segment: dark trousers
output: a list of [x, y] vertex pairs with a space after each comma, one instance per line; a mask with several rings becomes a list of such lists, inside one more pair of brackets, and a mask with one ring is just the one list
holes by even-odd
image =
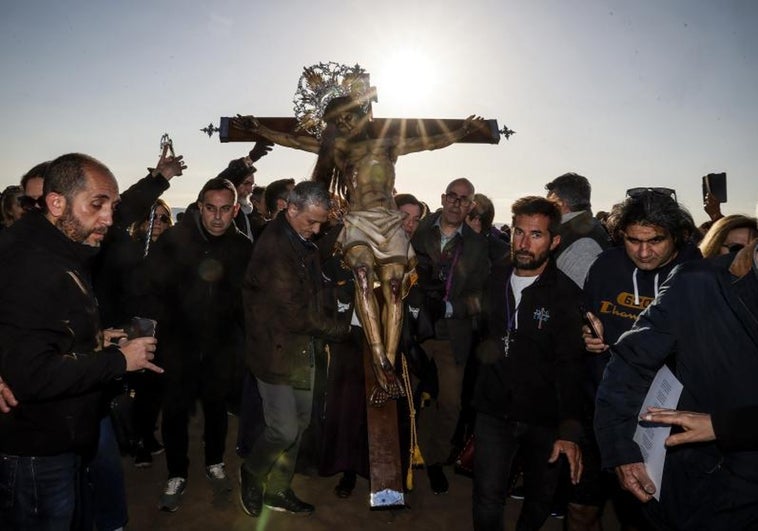
[[4, 531], [69, 531], [73, 520], [76, 501], [77, 484], [81, 468], [80, 458], [72, 453], [53, 456], [35, 457], [0, 454], [0, 528]]
[[[194, 407], [194, 402], [199, 398], [203, 410], [204, 420], [204, 430], [203, 434], [205, 466], [209, 466], [223, 461], [228, 426], [226, 400], [230, 377], [230, 365], [222, 362], [209, 355], [201, 361], [166, 364], [166, 383], [163, 406], [162, 432], [169, 477], [180, 477], [187, 478], [189, 464], [188, 451], [189, 444], [188, 429], [189, 416]], [[226, 356], [226, 352], [218, 352], [216, 356]]]
[[262, 401], [265, 424], [265, 428], [254, 444], [244, 466], [257, 480], [262, 482], [266, 491], [274, 493], [290, 488], [303, 433], [310, 423], [313, 393], [313, 389], [305, 390], [294, 389], [291, 385], [270, 384], [258, 379], [257, 384]]
[[504, 510], [507, 494], [510, 471], [515, 456], [518, 451], [522, 460], [525, 496], [521, 513], [517, 523], [517, 530], [539, 530], [549, 515], [560, 471], [558, 464], [549, 464], [548, 460], [557, 434], [555, 429], [498, 418], [479, 412], [475, 424], [475, 446], [473, 492], [473, 521], [475, 531], [504, 531]]
[[130, 385], [135, 391], [133, 416], [135, 432], [139, 443], [153, 439], [162, 403], [164, 382], [163, 375], [157, 374], [150, 371], [129, 374]]

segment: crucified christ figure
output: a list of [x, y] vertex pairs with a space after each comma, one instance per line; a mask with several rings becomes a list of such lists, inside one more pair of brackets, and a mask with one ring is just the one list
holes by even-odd
[[[398, 210], [393, 198], [395, 179], [395, 163], [400, 155], [446, 147], [468, 135], [483, 119], [472, 115], [465, 120], [460, 128], [436, 135], [406, 138], [401, 136], [373, 137], [369, 117], [359, 102], [346, 95], [333, 98], [326, 108], [322, 119], [327, 123], [320, 140], [308, 135], [296, 135], [276, 131], [264, 126], [252, 116], [239, 117], [238, 125], [279, 145], [319, 153], [312, 178], [347, 200], [350, 210], [344, 218], [344, 228], [339, 238], [347, 264], [353, 271], [356, 281], [356, 309], [371, 351], [374, 371], [380, 388], [375, 389], [371, 397], [372, 404], [379, 405], [389, 398], [402, 396], [402, 388], [394, 370], [394, 366], [402, 322], [402, 286], [413, 252], [408, 238], [402, 228], [403, 214]], [[381, 315], [373, 287], [378, 278], [385, 303]]]

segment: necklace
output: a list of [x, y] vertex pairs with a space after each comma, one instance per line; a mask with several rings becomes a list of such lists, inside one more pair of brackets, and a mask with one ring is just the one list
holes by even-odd
[[512, 337], [512, 334], [515, 330], [515, 321], [520, 303], [516, 304], [512, 312], [511, 309], [509, 292], [514, 295], [514, 302], [516, 298], [511, 286], [511, 282], [512, 272], [506, 284], [506, 315], [507, 327], [506, 332], [502, 339], [504, 346], [504, 357], [508, 358], [511, 344], [515, 341], [515, 337]]

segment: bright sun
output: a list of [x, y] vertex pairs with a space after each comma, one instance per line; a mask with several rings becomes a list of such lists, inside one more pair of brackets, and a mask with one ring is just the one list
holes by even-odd
[[388, 54], [382, 64], [381, 75], [376, 77], [376, 82], [372, 77], [372, 83], [376, 84], [378, 92], [379, 102], [385, 102], [399, 112], [415, 114], [426, 102], [429, 97], [436, 92], [435, 88], [439, 82], [439, 76], [434, 63], [428, 55], [420, 50], [412, 48], [404, 48]]

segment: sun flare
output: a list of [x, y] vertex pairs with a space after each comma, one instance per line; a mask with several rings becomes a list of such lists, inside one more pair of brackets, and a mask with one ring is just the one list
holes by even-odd
[[376, 83], [380, 102], [385, 102], [401, 112], [417, 112], [431, 96], [435, 92], [435, 88], [439, 82], [439, 76], [436, 64], [424, 51], [412, 48], [402, 48], [388, 54], [383, 62], [380, 75], [375, 77], [376, 81], [372, 78], [372, 82]]

